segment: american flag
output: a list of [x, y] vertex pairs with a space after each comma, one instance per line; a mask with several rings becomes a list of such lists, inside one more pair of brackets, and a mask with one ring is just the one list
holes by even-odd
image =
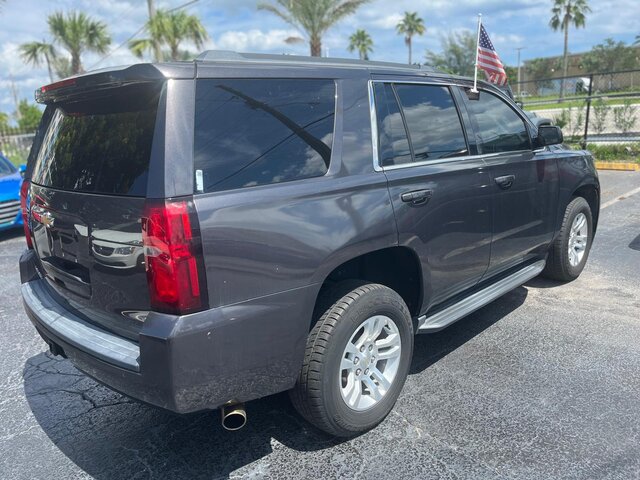
[[499, 85], [505, 85], [508, 79], [502, 63], [483, 25], [480, 25], [480, 31], [478, 49], [478, 67], [485, 71], [489, 82]]

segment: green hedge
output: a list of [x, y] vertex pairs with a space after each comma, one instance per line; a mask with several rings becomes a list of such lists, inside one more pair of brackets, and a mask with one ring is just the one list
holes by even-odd
[[593, 155], [597, 161], [616, 161], [635, 162], [640, 163], [640, 144], [636, 143], [630, 144], [611, 144], [607, 145], [597, 144], [588, 144], [587, 148]]

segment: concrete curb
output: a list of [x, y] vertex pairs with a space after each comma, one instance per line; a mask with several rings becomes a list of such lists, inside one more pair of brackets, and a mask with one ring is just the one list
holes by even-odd
[[640, 171], [640, 164], [631, 162], [610, 162], [596, 161], [595, 165], [598, 170], [607, 170], [630, 171]]

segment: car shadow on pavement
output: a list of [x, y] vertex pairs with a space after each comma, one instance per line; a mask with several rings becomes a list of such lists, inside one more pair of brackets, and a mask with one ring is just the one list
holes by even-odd
[[528, 281], [525, 285], [530, 287], [546, 289], [547, 288], [553, 288], [565, 285], [570, 282], [565, 282], [551, 279], [539, 276]]
[[[238, 432], [227, 432], [221, 427], [219, 412], [179, 415], [135, 402], [99, 384], [74, 368], [69, 361], [42, 352], [27, 360], [23, 373], [25, 393], [33, 414], [43, 430], [57, 448], [87, 474], [99, 479], [124, 478], [226, 478], [237, 469], [247, 466], [246, 475], [259, 477], [264, 475], [256, 461], [281, 449], [280, 443], [299, 452], [311, 452], [339, 445], [346, 440], [329, 436], [309, 425], [295, 411], [285, 393], [247, 403], [248, 425]], [[527, 289], [520, 287], [443, 331], [432, 335], [417, 335], [411, 373], [418, 374], [522, 305], [527, 295]]]
[[[16, 228], [13, 228], [5, 230], [0, 230], [0, 242], [20, 237], [24, 235], [24, 232], [22, 228]], [[26, 249], [26, 245], [25, 243], [25, 247]]]
[[410, 374], [416, 374], [424, 370], [469, 341], [522, 305], [525, 301], [529, 291], [524, 287], [519, 287], [491, 303], [437, 333], [417, 335], [414, 344], [414, 353]]

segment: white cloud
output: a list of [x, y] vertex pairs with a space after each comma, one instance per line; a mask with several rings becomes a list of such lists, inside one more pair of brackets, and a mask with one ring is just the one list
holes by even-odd
[[300, 37], [300, 33], [294, 30], [285, 30], [279, 29], [264, 31], [257, 29], [252, 29], [247, 31], [228, 31], [223, 33], [213, 42], [214, 48], [226, 50], [245, 51], [268, 51], [276, 49], [283, 49], [288, 51], [292, 49], [291, 45], [287, 44], [285, 40], [290, 37]]
[[395, 29], [399, 22], [403, 19], [403, 15], [399, 13], [395, 13], [380, 17], [378, 17], [373, 19], [369, 22], [371, 26], [380, 28], [385, 29]]

